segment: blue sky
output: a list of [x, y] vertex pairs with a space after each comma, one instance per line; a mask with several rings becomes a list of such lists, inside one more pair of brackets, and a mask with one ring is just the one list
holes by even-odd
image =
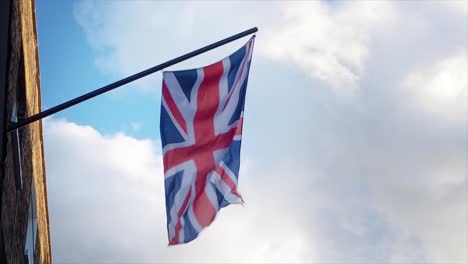
[[[118, 76], [104, 73], [97, 68], [95, 62], [96, 51], [91, 48], [86, 39], [85, 33], [76, 21], [73, 14], [74, 1], [58, 1], [52, 4], [42, 1], [37, 1], [37, 15], [38, 33], [40, 40], [40, 66], [43, 73], [41, 77], [43, 98], [42, 104], [45, 109], [51, 107], [118, 80]], [[159, 97], [154, 94], [148, 95], [129, 91], [128, 86], [121, 88], [60, 113], [55, 117], [64, 117], [71, 121], [92, 126], [105, 133], [111, 133], [119, 131], [124, 131], [138, 138], [148, 137], [155, 138], [159, 136], [159, 130], [156, 125], [159, 112]], [[140, 124], [138, 129], [132, 128], [131, 123]], [[154, 90], [157, 94], [159, 86], [155, 86]]]
[[[44, 121], [44, 134], [52, 250], [55, 262], [309, 262], [370, 263], [395, 262], [464, 263], [468, 260], [467, 153], [467, 5], [465, 1], [286, 1], [282, 2], [204, 1], [74, 1], [36, 2], [40, 57], [42, 100], [45, 109], [134, 73], [253, 26], [259, 26], [253, 57], [246, 101], [239, 189], [246, 203], [246, 207], [230, 206], [222, 210], [213, 224], [189, 245], [167, 247], [161, 150], [159, 140], [159, 120], [161, 72], [64, 111]], [[245, 43], [246, 38], [170, 68], [171, 70], [198, 67], [220, 60]]]

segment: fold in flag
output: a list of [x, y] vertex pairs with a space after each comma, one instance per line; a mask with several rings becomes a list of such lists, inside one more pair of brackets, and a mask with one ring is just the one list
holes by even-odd
[[234, 203], [244, 202], [237, 191], [238, 176], [240, 164], [240, 153], [244, 106], [248, 76], [251, 60], [255, 35], [244, 46], [228, 57], [216, 63], [202, 68], [178, 71], [167, 71], [163, 72], [162, 101], [160, 124], [165, 180], [166, 209], [169, 246], [189, 242], [196, 238], [203, 228], [212, 223], [217, 213], [221, 208]]

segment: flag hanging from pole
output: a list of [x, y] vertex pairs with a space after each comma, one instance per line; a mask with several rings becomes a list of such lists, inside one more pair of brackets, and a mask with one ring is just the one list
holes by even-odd
[[167, 71], [163, 72], [162, 101], [160, 124], [165, 180], [166, 211], [169, 245], [186, 243], [196, 238], [203, 228], [212, 223], [218, 211], [222, 208], [230, 204], [243, 202], [237, 188], [240, 160], [240, 153], [244, 106], [249, 71], [255, 35], [244, 46], [225, 59], [211, 65], [197, 69], [177, 71]]

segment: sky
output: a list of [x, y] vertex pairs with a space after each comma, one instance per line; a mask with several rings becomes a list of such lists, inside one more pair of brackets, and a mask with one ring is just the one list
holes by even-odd
[[[36, 8], [43, 110], [132, 74], [254, 26], [258, 27], [246, 98], [239, 188], [246, 205], [232, 205], [222, 209], [213, 224], [204, 230], [197, 239], [186, 245], [168, 247], [164, 201], [164, 183], [159, 128], [161, 73], [157, 73], [59, 113], [43, 121], [52, 255], [55, 263], [443, 263], [468, 263], [467, 105], [468, 101], [468, 5], [466, 1], [251, 1], [37, 1]], [[167, 69], [178, 70], [205, 66], [226, 57], [243, 45], [247, 37]]]

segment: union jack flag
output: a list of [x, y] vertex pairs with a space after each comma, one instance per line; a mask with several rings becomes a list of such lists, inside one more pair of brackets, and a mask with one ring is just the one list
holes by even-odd
[[169, 245], [174, 245], [191, 241], [196, 238], [203, 228], [212, 223], [217, 213], [221, 208], [234, 203], [244, 203], [237, 190], [238, 176], [240, 164], [240, 153], [244, 106], [247, 83], [254, 42], [254, 35], [244, 46], [228, 57], [216, 63], [202, 68], [179, 71], [167, 71], [163, 72], [162, 101], [160, 124], [165, 180], [166, 210]]

